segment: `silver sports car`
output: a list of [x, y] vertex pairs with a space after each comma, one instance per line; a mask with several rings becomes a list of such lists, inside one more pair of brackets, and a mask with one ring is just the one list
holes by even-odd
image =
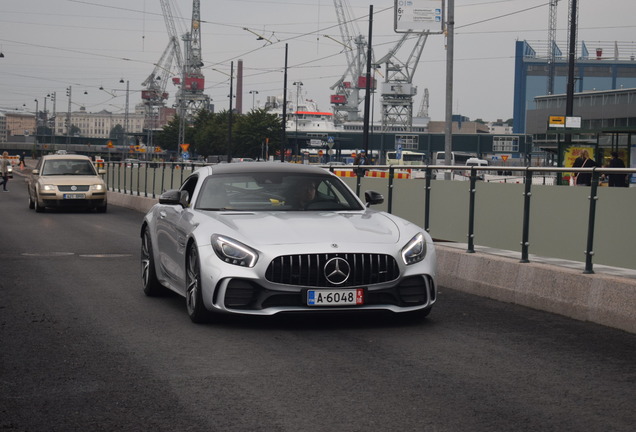
[[326, 310], [350, 311], [363, 310], [384, 310], [428, 315], [436, 299], [435, 269], [436, 259], [433, 243], [428, 233], [414, 224], [388, 213], [372, 210], [368, 206], [383, 203], [383, 195], [370, 191], [365, 193], [367, 206], [336, 176], [323, 168], [297, 164], [255, 162], [207, 166], [194, 171], [183, 183], [180, 189], [165, 192], [145, 217], [141, 229], [141, 267], [144, 292], [150, 296], [159, 294], [167, 288], [185, 297], [188, 314], [193, 322], [203, 322], [219, 313], [254, 315], [270, 315], [286, 312]]

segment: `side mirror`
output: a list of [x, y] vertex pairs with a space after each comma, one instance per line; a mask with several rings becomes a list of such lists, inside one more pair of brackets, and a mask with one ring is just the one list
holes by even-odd
[[106, 174], [106, 170], [102, 168], [101, 168], [97, 170], [98, 174], [100, 175], [104, 175]]
[[33, 169], [32, 172], [33, 175], [39, 175], [39, 170], [37, 169]]
[[187, 191], [173, 190], [169, 190], [160, 195], [159, 200], [159, 204], [172, 205], [180, 205], [184, 208], [188, 206], [189, 193]]
[[381, 204], [385, 201], [383, 195], [375, 191], [366, 191], [365, 194], [365, 200], [368, 208], [371, 205]]

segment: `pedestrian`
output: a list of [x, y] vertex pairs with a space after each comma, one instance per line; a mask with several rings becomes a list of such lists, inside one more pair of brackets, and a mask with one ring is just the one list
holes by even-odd
[[8, 153], [7, 151], [4, 151], [2, 155], [2, 159], [0, 159], [0, 172], [2, 176], [3, 181], [2, 179], [3, 190], [4, 192], [8, 192], [7, 185], [9, 177], [9, 173], [8, 171], [11, 164], [11, 161], [9, 160]]
[[358, 166], [355, 171], [359, 178], [360, 177], [364, 177], [366, 173], [366, 168], [360, 168], [360, 166], [363, 166], [368, 164], [368, 163], [365, 150], [361, 150], [357, 155], [355, 161], [354, 160], [354, 165]]
[[[591, 168], [596, 166], [596, 162], [589, 157], [588, 151], [584, 149], [581, 152], [580, 156], [574, 161], [573, 168]], [[574, 183], [578, 186], [585, 185], [590, 186], [591, 184], [592, 174], [585, 172], [579, 172], [574, 175], [575, 179]]]
[[[627, 179], [628, 175], [624, 173], [618, 174], [608, 174], [608, 186], [613, 187], [628, 187]], [[609, 168], [625, 168], [625, 164], [623, 160], [619, 158], [618, 152], [611, 152], [612, 158], [609, 163]]]
[[22, 152], [19, 158], [19, 165], [18, 165], [22, 170], [26, 169], [25, 162], [25, 152]]

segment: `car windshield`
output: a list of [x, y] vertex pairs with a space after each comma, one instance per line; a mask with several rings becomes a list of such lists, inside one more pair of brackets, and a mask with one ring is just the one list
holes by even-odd
[[49, 160], [44, 163], [40, 174], [44, 176], [67, 175], [96, 175], [93, 165], [87, 160], [77, 160], [68, 159], [70, 160], [57, 159], [55, 160]]
[[206, 178], [199, 194], [195, 208], [202, 210], [270, 211], [309, 211], [313, 210], [326, 211], [360, 210], [364, 208], [348, 188], [338, 179], [330, 175], [305, 175], [281, 173], [240, 173], [242, 174], [213, 175]]

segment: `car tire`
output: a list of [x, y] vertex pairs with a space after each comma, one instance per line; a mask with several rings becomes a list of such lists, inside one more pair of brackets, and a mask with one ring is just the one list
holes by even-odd
[[165, 289], [160, 283], [156, 275], [156, 270], [154, 260], [153, 250], [149, 232], [147, 228], [145, 228], [142, 236], [141, 253], [141, 271], [144, 293], [148, 296], [158, 296], [164, 293]]
[[101, 213], [106, 213], [107, 211], [107, 204], [102, 205], [104, 206], [100, 206], [96, 207], [96, 212]]
[[36, 194], [35, 198], [34, 207], [36, 212], [41, 213], [43, 213], [45, 210], [45, 206], [41, 204]]
[[209, 321], [210, 317], [210, 313], [205, 307], [202, 296], [202, 290], [200, 264], [199, 255], [195, 244], [191, 244], [188, 250], [186, 266], [186, 303], [188, 315], [193, 323], [205, 323]]
[[32, 198], [30, 194], [29, 197], [29, 209], [34, 209], [35, 207], [35, 203]]

